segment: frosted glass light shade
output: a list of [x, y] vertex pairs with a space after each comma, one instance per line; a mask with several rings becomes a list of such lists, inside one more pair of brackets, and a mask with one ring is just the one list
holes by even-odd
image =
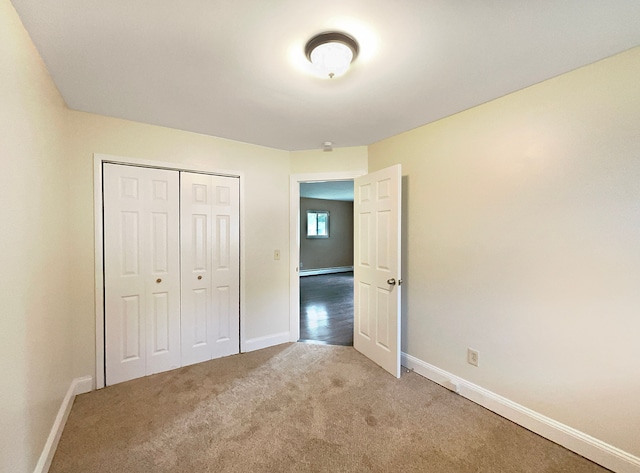
[[344, 74], [358, 53], [358, 44], [353, 38], [343, 33], [335, 32], [329, 32], [320, 34], [312, 38], [307, 44], [305, 48], [305, 52], [314, 69], [319, 76], [332, 78]]
[[317, 46], [310, 54], [310, 60], [314, 67], [321, 75], [330, 77], [339, 76], [346, 72], [353, 58], [353, 53], [351, 49], [344, 44], [337, 42], [329, 42]]

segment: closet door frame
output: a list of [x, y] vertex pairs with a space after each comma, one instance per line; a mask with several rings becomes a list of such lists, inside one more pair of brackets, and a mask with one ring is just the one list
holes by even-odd
[[207, 166], [191, 166], [178, 163], [133, 158], [102, 154], [94, 154], [94, 262], [95, 284], [95, 334], [96, 356], [95, 389], [105, 388], [105, 339], [104, 322], [105, 318], [104, 305], [104, 257], [103, 250], [104, 240], [103, 217], [103, 195], [102, 190], [103, 184], [102, 167], [103, 163], [121, 164], [170, 170], [203, 173], [239, 179], [240, 197], [239, 219], [240, 233], [240, 308], [239, 312], [240, 322], [240, 353], [245, 352], [245, 322], [244, 312], [245, 290], [244, 284], [245, 278], [245, 266], [243, 256], [245, 254], [244, 225], [244, 176], [242, 172], [226, 170]]

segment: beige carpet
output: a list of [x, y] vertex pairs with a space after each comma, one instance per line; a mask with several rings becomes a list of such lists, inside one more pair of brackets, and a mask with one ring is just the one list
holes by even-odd
[[438, 473], [519, 472], [607, 472], [603, 468], [496, 415], [414, 373], [406, 373], [397, 381], [350, 347], [303, 344], [287, 344], [259, 351], [216, 360], [121, 384], [77, 397], [49, 472], [119, 472], [434, 472]]

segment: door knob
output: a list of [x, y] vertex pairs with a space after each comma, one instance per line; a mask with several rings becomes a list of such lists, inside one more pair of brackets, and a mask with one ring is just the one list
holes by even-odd
[[196, 278], [199, 280], [203, 279], [202, 278], [202, 275], [200, 275]]
[[159, 277], [157, 280], [156, 278], [156, 283], [161, 283], [162, 281], [161, 277], [160, 279]]
[[396, 283], [396, 282], [395, 278], [391, 278], [387, 280], [387, 284], [391, 285], [395, 285]]

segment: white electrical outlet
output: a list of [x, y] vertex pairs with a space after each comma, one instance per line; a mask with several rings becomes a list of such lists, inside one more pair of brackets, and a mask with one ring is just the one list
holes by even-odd
[[467, 357], [467, 362], [472, 365], [478, 367], [479, 365], [479, 353], [476, 349], [468, 348]]

